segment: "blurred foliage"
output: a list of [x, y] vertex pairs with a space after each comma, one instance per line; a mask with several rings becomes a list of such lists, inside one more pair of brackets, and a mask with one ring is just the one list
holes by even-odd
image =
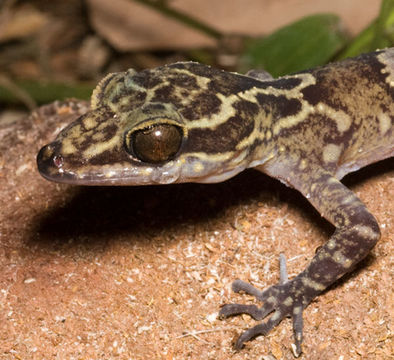
[[250, 69], [264, 69], [275, 77], [324, 64], [328, 62], [358, 55], [364, 52], [370, 52], [380, 48], [394, 46], [394, 0], [383, 0], [380, 12], [377, 18], [355, 38], [350, 39], [343, 30], [340, 19], [336, 15], [328, 14], [321, 14], [306, 17], [280, 29], [266, 37], [251, 39], [247, 45], [245, 53], [241, 56], [240, 71], [244, 72]]
[[374, 50], [393, 46], [394, 42], [394, 0], [383, 0], [379, 16], [365, 29], [349, 43], [337, 58], [340, 59], [355, 56], [361, 53], [369, 52]]
[[[342, 27], [340, 18], [332, 14], [318, 14], [305, 17], [278, 30], [266, 36], [243, 39], [243, 51], [235, 53], [239, 60], [236, 70], [243, 73], [251, 69], [264, 69], [275, 77], [294, 72], [365, 52], [373, 51], [378, 48], [394, 46], [394, 0], [382, 0], [380, 13], [376, 19], [359, 34], [351, 40]], [[22, 103], [31, 108], [35, 104], [41, 104], [70, 97], [88, 99], [93, 89], [93, 85], [84, 83], [70, 84], [35, 81], [13, 80], [0, 81], [0, 102], [9, 104]], [[171, 17], [218, 40], [218, 42], [229, 34], [223, 34], [206, 24], [202, 23], [188, 15], [167, 7], [166, 3], [149, 0], [133, 0], [144, 4], [167, 16]], [[207, 61], [214, 65], [215, 54], [220, 53], [220, 44], [218, 48], [208, 53], [197, 49], [193, 51], [186, 52], [189, 56], [200, 61]]]
[[94, 84], [86, 84], [82, 83], [74, 84], [69, 84], [57, 82], [28, 80], [17, 80], [12, 83], [12, 86], [4, 86], [4, 82], [0, 81], [0, 102], [11, 104], [24, 103], [27, 107], [31, 109], [32, 105], [49, 103], [57, 100], [61, 100], [69, 98], [74, 98], [87, 100], [89, 99], [94, 88]]
[[348, 39], [342, 28], [340, 18], [332, 14], [320, 14], [306, 17], [287, 26], [283, 27], [266, 37], [252, 39], [248, 41], [245, 52], [241, 58], [240, 71], [245, 72], [249, 69], [264, 69], [270, 73], [275, 77], [323, 64], [329, 61], [338, 51], [344, 47]]

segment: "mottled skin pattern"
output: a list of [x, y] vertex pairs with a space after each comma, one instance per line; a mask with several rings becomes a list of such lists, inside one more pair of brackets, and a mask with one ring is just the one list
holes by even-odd
[[233, 285], [233, 291], [244, 291], [253, 295], [263, 302], [263, 306], [232, 304], [224, 305], [219, 313], [223, 317], [246, 313], [259, 320], [272, 313], [268, 320], [244, 332], [237, 341], [236, 347], [241, 348], [243, 343], [260, 334], [266, 334], [286, 316], [293, 317], [296, 348], [296, 355], [301, 353], [303, 310], [317, 295], [350, 270], [365, 257], [381, 236], [375, 219], [358, 197], [339, 181], [343, 176], [371, 163], [394, 156], [393, 120], [394, 116], [394, 48], [390, 48], [274, 80], [264, 73], [252, 72], [247, 76], [222, 71], [195, 63], [179, 63], [137, 73], [133, 70], [109, 75], [101, 81], [92, 95], [91, 110], [61, 132], [54, 142], [42, 148], [38, 156], [38, 167], [41, 174], [49, 180], [74, 184], [97, 185], [132, 185], [183, 182], [219, 182], [231, 177], [248, 167], [253, 167], [278, 179], [301, 192], [310, 202], [337, 230], [317, 252], [306, 269], [292, 280], [282, 276], [280, 283], [261, 292], [241, 280], [236, 280]]

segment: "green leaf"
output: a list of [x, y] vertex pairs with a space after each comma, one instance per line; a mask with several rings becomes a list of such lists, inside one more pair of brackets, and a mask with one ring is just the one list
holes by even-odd
[[347, 38], [342, 28], [340, 18], [332, 14], [316, 14], [318, 15], [309, 16], [293, 23], [278, 30], [264, 38], [259, 38], [251, 39], [246, 46], [246, 50], [241, 60], [241, 73], [250, 69], [263, 69], [271, 73], [274, 77], [294, 72], [326, 63], [345, 45]]
[[361, 53], [370, 52], [380, 48], [390, 47], [394, 45], [394, 0], [383, 0], [382, 3], [379, 15], [375, 20], [356, 37], [352, 41], [347, 47], [336, 59], [340, 59], [355, 56]]

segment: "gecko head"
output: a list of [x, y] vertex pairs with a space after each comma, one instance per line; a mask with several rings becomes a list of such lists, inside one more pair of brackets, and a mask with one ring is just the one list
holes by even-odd
[[[248, 148], [237, 148], [237, 144], [253, 130], [253, 126], [245, 126], [245, 110], [240, 111], [239, 99], [232, 95], [242, 86], [252, 87], [255, 80], [239, 81], [243, 76], [227, 73], [194, 63], [180, 63], [138, 73], [133, 70], [122, 73], [110, 74], [102, 80], [92, 94], [91, 110], [61, 131], [55, 141], [43, 147], [37, 157], [38, 169], [45, 178], [59, 182], [92, 185], [124, 185], [165, 184], [177, 182], [219, 182], [231, 177], [245, 168], [245, 158], [248, 154]], [[256, 105], [252, 103], [248, 111], [254, 111]]]

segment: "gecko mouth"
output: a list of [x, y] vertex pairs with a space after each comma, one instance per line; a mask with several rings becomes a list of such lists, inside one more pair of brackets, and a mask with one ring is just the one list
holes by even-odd
[[71, 160], [61, 154], [59, 150], [62, 145], [56, 141], [41, 148], [37, 156], [37, 165], [40, 175], [46, 179], [54, 182], [78, 185], [95, 185], [99, 186], [124, 185], [138, 185], [161, 184], [167, 184], [177, 182], [180, 176], [180, 167], [176, 166], [165, 169], [153, 166], [137, 166], [131, 162], [123, 162], [100, 165], [95, 165], [86, 163], [74, 165]]
[[77, 185], [112, 185], [119, 180], [115, 176], [110, 179], [103, 176], [103, 174], [86, 172], [86, 173], [74, 171], [68, 166], [66, 160], [58, 151], [60, 144], [56, 142], [56, 141], [43, 147], [42, 147], [37, 156], [37, 165], [40, 175], [46, 179], [53, 182]]
[[[61, 154], [61, 142], [55, 141], [43, 147], [42, 147], [37, 156], [37, 166], [41, 176], [50, 181], [61, 183], [76, 185], [91, 185], [101, 186], [122, 185], [126, 186], [131, 185], [143, 185], [166, 184], [185, 182], [197, 182], [204, 183], [221, 182], [233, 176], [243, 170], [246, 166], [242, 165], [219, 171], [216, 163], [202, 162], [201, 159], [191, 159], [187, 160], [183, 159], [171, 161], [161, 166], [143, 166], [130, 162], [111, 162], [106, 164], [96, 165], [87, 163], [74, 163], [73, 160]], [[196, 163], [201, 167], [200, 171], [196, 171]]]

